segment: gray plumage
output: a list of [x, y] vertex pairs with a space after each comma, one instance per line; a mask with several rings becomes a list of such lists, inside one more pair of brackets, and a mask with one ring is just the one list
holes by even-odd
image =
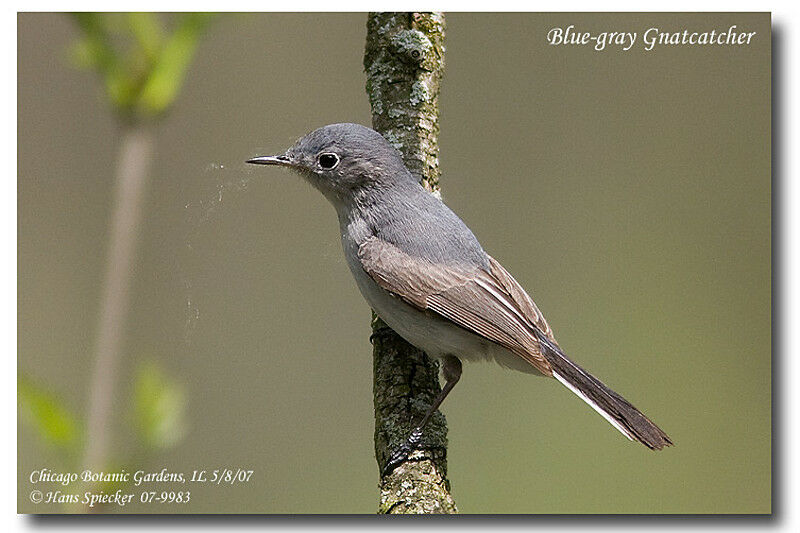
[[[346, 153], [335, 170], [324, 176], [307, 170], [303, 173], [309, 181], [333, 202], [340, 218], [362, 218], [374, 236], [399, 248], [410, 256], [424, 258], [434, 263], [463, 264], [488, 268], [487, 256], [477, 239], [459, 217], [438, 199], [425, 190], [405, 166], [399, 152], [374, 130], [355, 124], [334, 124], [314, 131], [299, 140], [286, 154], [293, 161], [310, 168], [316, 165], [315, 156], [321, 153]], [[435, 233], [430, 231], [431, 227], [439, 228]]]
[[487, 254], [465, 223], [442, 202], [424, 189], [406, 167], [399, 152], [375, 131], [357, 124], [334, 124], [318, 129], [302, 138], [283, 155], [253, 158], [250, 163], [285, 165], [297, 171], [326, 196], [337, 210], [346, 260], [363, 296], [377, 313], [393, 329], [411, 343], [433, 356], [441, 358], [453, 376], [439, 402], [460, 377], [460, 363], [455, 373], [454, 359], [493, 360], [508, 368], [555, 378], [583, 399], [629, 439], [636, 440], [655, 450], [673, 444], [667, 435], [628, 402], [563, 354], [546, 320], [528, 294], [499, 263]]

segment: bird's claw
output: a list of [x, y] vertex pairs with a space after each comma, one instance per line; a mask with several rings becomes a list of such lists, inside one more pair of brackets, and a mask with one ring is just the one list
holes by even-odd
[[382, 472], [382, 477], [385, 477], [389, 475], [401, 464], [407, 461], [412, 451], [416, 450], [421, 441], [422, 435], [422, 429], [419, 426], [412, 431], [409, 437], [390, 457]]
[[395, 451], [389, 459], [382, 472], [382, 477], [387, 477], [401, 464], [407, 460], [412, 450], [410, 446], [405, 442], [400, 448]]

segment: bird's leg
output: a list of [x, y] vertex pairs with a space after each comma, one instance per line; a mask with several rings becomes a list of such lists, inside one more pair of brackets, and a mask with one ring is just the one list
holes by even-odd
[[426, 412], [422, 420], [412, 431], [405, 443], [396, 451], [392, 454], [382, 472], [382, 477], [388, 476], [395, 468], [408, 459], [410, 453], [417, 448], [422, 439], [424, 429], [433, 414], [438, 408], [459, 380], [462, 372], [462, 366], [459, 359], [450, 355], [442, 357], [443, 366], [441, 370], [446, 381], [444, 386], [431, 405]]

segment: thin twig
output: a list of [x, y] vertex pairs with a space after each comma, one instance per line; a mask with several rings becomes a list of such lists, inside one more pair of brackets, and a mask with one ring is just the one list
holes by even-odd
[[100, 469], [105, 467], [112, 430], [111, 410], [116, 382], [116, 372], [121, 354], [122, 342], [136, 255], [136, 246], [141, 228], [142, 206], [153, 150], [152, 132], [144, 127], [130, 126], [124, 134], [116, 171], [116, 194], [111, 229], [95, 350], [94, 365], [89, 391], [87, 441], [84, 462], [85, 468]]

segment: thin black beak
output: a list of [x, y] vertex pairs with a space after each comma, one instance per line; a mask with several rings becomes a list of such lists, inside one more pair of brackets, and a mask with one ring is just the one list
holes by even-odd
[[261, 156], [252, 158], [246, 161], [246, 163], [254, 164], [267, 165], [272, 165], [291, 166], [291, 163], [289, 159], [286, 155], [279, 155], [275, 156]]

